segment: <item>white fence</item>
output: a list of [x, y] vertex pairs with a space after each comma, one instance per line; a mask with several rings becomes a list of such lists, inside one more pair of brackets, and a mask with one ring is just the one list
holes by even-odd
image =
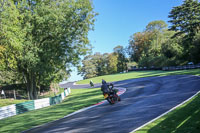
[[[32, 103], [31, 101], [29, 102], [30, 106], [31, 107], [27, 106], [27, 102], [17, 104], [15, 104], [3, 107], [0, 108], [0, 119], [2, 119], [12, 116], [29, 111], [29, 108], [31, 108], [30, 110], [43, 108], [49, 106], [53, 105], [54, 104], [58, 102], [54, 102], [52, 103], [51, 104], [52, 100], [56, 100], [60, 98], [61, 100], [59, 101], [65, 100], [63, 99], [71, 93], [71, 89], [70, 88], [66, 88], [68, 89], [65, 89], [63, 93], [61, 93], [61, 95], [54, 96], [57, 98], [51, 97], [52, 98], [47, 98], [35, 100]], [[20, 104], [20, 106], [18, 105]]]
[[0, 119], [1, 119], [12, 116], [16, 115], [16, 107], [14, 103], [13, 105], [11, 105], [0, 108]]

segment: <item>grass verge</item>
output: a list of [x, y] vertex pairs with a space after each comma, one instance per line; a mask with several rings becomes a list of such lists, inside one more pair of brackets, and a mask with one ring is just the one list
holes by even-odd
[[0, 107], [7, 106], [8, 105], [20, 103], [28, 101], [29, 100], [21, 100], [7, 99], [0, 99]]
[[[9, 99], [0, 99], [0, 107], [6, 106], [10, 105], [24, 102], [29, 101], [24, 99], [19, 100]], [[58, 93], [54, 93], [53, 91], [45, 92], [47, 93], [39, 96], [38, 95], [38, 99], [46, 98], [51, 97], [53, 97], [57, 95], [62, 93], [63, 91], [64, 93], [64, 88], [58, 88], [60, 89], [56, 92]]]
[[160, 118], [153, 122], [149, 124], [137, 131], [135, 132], [138, 133], [199, 133], [200, 131], [200, 94], [199, 94], [186, 103], [172, 111]]
[[72, 92], [62, 103], [48, 107], [37, 110], [32, 111], [22, 114], [4, 119], [0, 120], [0, 132], [7, 132], [11, 133], [20, 132], [31, 128], [35, 126], [39, 125], [55, 120], [62, 118], [67, 115], [73, 112], [83, 108], [97, 103], [103, 100], [102, 91], [101, 93], [100, 88], [93, 88], [89, 89], [73, 89], [71, 90]]
[[187, 70], [171, 71], [137, 71], [126, 73], [119, 74], [107, 75], [96, 77], [84, 80], [82, 80], [75, 83], [80, 84], [89, 84], [90, 80], [91, 80], [95, 83], [101, 83], [102, 78], [103, 79], [107, 81], [108, 82], [110, 82], [124, 80], [138, 78], [148, 77], [155, 76], [160, 76], [177, 75], [196, 75], [200, 76], [200, 69], [190, 69], [192, 70]]
[[[31, 128], [35, 126], [39, 125], [55, 120], [62, 118], [67, 115], [73, 112], [96, 103], [103, 100], [103, 97], [99, 88], [94, 88], [96, 89], [90, 88], [92, 89], [72, 89], [71, 95], [66, 98], [61, 104], [59, 104], [41, 109], [32, 111], [26, 113], [0, 120], [0, 132], [20, 132]], [[178, 132], [183, 130], [189, 132], [194, 132], [199, 131], [199, 127], [200, 123], [199, 119], [200, 117], [200, 107], [199, 109], [200, 101], [200, 94], [187, 103], [166, 115], [156, 121], [151, 126], [145, 127], [137, 132]], [[178, 75], [183, 74], [196, 75], [200, 75], [200, 69], [193, 69], [195, 70], [172, 71], [173, 72], [157, 71], [148, 71], [134, 72], [121, 74], [109, 75], [98, 77], [95, 78], [98, 79], [94, 82], [100, 82], [103, 77], [107, 82], [136, 78], [146, 77], [153, 76], [157, 76]]]

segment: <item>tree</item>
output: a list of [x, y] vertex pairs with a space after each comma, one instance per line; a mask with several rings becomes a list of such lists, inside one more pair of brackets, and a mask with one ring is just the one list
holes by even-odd
[[145, 67], [149, 67], [153, 66], [160, 67], [167, 65], [170, 61], [170, 65], [173, 60], [175, 65], [176, 64], [181, 63], [174, 60], [180, 58], [182, 54], [182, 48], [180, 45], [180, 41], [177, 40], [180, 39], [178, 40], [182, 39], [180, 37], [176, 39], [171, 39], [171, 37], [177, 32], [173, 31], [169, 31], [167, 28], [167, 24], [164, 21], [160, 20], [158, 21], [153, 21], [148, 24], [144, 32], [139, 32], [134, 34], [129, 41], [129, 49], [132, 60], [137, 62], [139, 66]]
[[193, 41], [194, 47], [191, 48], [191, 55], [193, 60], [194, 58], [194, 62], [199, 63], [200, 63], [200, 32], [198, 33], [194, 36], [194, 40]]
[[85, 79], [91, 78], [93, 77], [100, 76], [108, 74], [112, 74], [117, 72], [118, 56], [118, 54], [114, 53], [107, 54], [109, 53], [107, 53], [101, 54], [97, 52], [93, 55], [89, 55], [85, 57], [82, 61], [82, 67], [79, 67], [79, 74], [81, 74], [84, 78]]
[[23, 38], [25, 38], [25, 35], [23, 31], [20, 27], [22, 22], [21, 17], [22, 17], [13, 2], [4, 0], [0, 2], [0, 79], [1, 77], [0, 85], [3, 86], [3, 85], [15, 83], [16, 81], [21, 79], [23, 79], [18, 76], [21, 74], [17, 73], [17, 64], [16, 57], [21, 57], [20, 52], [22, 48], [20, 44], [21, 43], [23, 42]]
[[185, 0], [181, 6], [174, 7], [171, 11], [169, 17], [172, 20], [168, 21], [173, 25], [170, 28], [170, 30], [178, 31], [177, 32], [175, 35], [176, 36], [182, 34], [188, 34], [186, 35], [190, 38], [193, 38], [196, 33], [199, 32], [200, 28], [200, 2], [199, 4], [198, 0]]
[[99, 76], [103, 75], [108, 74], [107, 67], [107, 58], [108, 54], [106, 53], [103, 54], [103, 55], [98, 52], [93, 55], [93, 59], [96, 65], [97, 72], [97, 76]]
[[150, 32], [165, 32], [163, 31], [167, 30], [167, 26], [169, 26], [162, 20], [155, 20], [157, 21], [153, 21], [149, 23], [148, 24], [146, 27], [145, 31]]
[[162, 45], [161, 49], [161, 53], [165, 56], [170, 59], [175, 57], [179, 57], [180, 58], [182, 56], [183, 52], [183, 48], [180, 44], [182, 43], [181, 38], [182, 40], [182, 37], [170, 38], [177, 32], [172, 31], [168, 31], [167, 34], [169, 34], [164, 36], [168, 36], [168, 38]]
[[123, 46], [117, 45], [119, 46], [116, 46], [113, 50], [115, 55], [118, 57], [117, 62], [117, 70], [118, 72], [122, 72], [128, 69], [127, 67], [127, 63], [128, 61], [125, 54], [125, 50], [124, 50]]
[[109, 54], [105, 53], [103, 55], [98, 52], [93, 55], [89, 55], [85, 57], [82, 61], [83, 66], [79, 68], [79, 72], [83, 77], [84, 75], [84, 79], [90, 78], [103, 75], [109, 74], [108, 67], [108, 58]]
[[[3, 35], [3, 39], [0, 41], [3, 46], [8, 48], [6, 49], [8, 52], [11, 45], [15, 49], [11, 51], [15, 53], [14, 58], [16, 65], [16, 71], [23, 75], [24, 82], [27, 86], [27, 90], [30, 97], [30, 99], [37, 99], [37, 95], [38, 89], [41, 85], [49, 86], [51, 82], [61, 80], [65, 77], [62, 76], [69, 74], [66, 70], [70, 64], [75, 65], [79, 63], [80, 57], [81, 55], [85, 55], [89, 49], [89, 42], [87, 37], [88, 33], [93, 27], [95, 13], [93, 11], [92, 4], [90, 0], [73, 0], [69, 1], [67, 0], [53, 1], [49, 0], [39, 1], [29, 1], [25, 0], [19, 1], [15, 3], [9, 0], [3, 6], [3, 11], [1, 12], [2, 28], [1, 38]], [[11, 62], [10, 60], [6, 59], [6, 62]]]
[[153, 39], [153, 34], [150, 32], [138, 32], [136, 33], [132, 36], [130, 37], [129, 42], [129, 49], [132, 62], [133, 61], [134, 61], [138, 62], [140, 58], [142, 55], [147, 56], [148, 56], [148, 51], [150, 47], [151, 43]]
[[200, 46], [196, 43], [195, 37], [199, 34], [200, 26], [200, 3], [197, 1], [199, 0], [185, 0], [181, 6], [174, 7], [171, 11], [169, 17], [172, 20], [168, 21], [173, 25], [170, 28], [170, 30], [173, 30], [178, 32], [173, 36], [176, 37], [180, 35], [181, 35], [185, 36], [182, 39], [182, 44], [184, 48], [184, 57], [186, 61], [192, 61], [196, 63], [198, 63], [200, 60], [198, 57], [199, 57]]
[[107, 70], [109, 74], [112, 74], [117, 73], [117, 69], [118, 59], [118, 55], [113, 53], [112, 53], [108, 55], [108, 61]]
[[92, 55], [89, 55], [85, 57], [84, 58], [82, 61], [82, 65], [84, 65], [77, 70], [79, 70], [79, 74], [80, 74], [82, 75], [84, 79], [93, 78], [91, 77], [96, 77], [98, 74], [96, 66], [96, 64], [95, 60], [94, 60]]

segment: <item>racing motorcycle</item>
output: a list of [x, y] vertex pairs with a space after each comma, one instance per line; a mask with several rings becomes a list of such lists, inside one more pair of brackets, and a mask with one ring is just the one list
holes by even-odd
[[105, 93], [104, 96], [104, 98], [112, 105], [113, 103], [114, 105], [116, 101], [121, 101], [120, 95], [119, 97], [117, 94], [118, 89], [117, 91], [117, 89], [113, 89], [114, 85], [113, 87], [113, 84], [109, 84], [111, 85], [108, 85], [109, 91], [109, 93]]

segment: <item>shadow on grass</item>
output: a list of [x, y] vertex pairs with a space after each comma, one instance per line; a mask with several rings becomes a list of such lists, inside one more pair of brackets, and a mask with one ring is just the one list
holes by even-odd
[[147, 71], [147, 73], [139, 75], [139, 76], [143, 76], [142, 77], [144, 76], [146, 77], [155, 76], [161, 76], [176, 75], [200, 75], [200, 69], [194, 69], [190, 70], [184, 70], [170, 71]]
[[72, 94], [67, 97], [63, 102], [63, 103], [55, 105], [41, 109], [32, 111], [22, 114], [4, 119], [0, 121], [0, 132], [9, 132], [11, 133], [16, 132], [20, 132], [31, 128], [35, 126], [39, 125], [55, 120], [62, 118], [67, 115], [84, 107], [86, 107], [96, 103], [104, 99], [100, 90], [101, 89], [82, 89], [80, 90], [72, 90]]
[[165, 118], [161, 122], [157, 122], [160, 120], [155, 121], [156, 126], [153, 127], [149, 129], [143, 129], [139, 130], [139, 132], [158, 133], [162, 132], [163, 133], [169, 133], [173, 132], [180, 133], [199, 133], [200, 131], [200, 105], [200, 93], [193, 101], [189, 103], [182, 107], [180, 107], [177, 109], [171, 112], [166, 116], [164, 116]]

